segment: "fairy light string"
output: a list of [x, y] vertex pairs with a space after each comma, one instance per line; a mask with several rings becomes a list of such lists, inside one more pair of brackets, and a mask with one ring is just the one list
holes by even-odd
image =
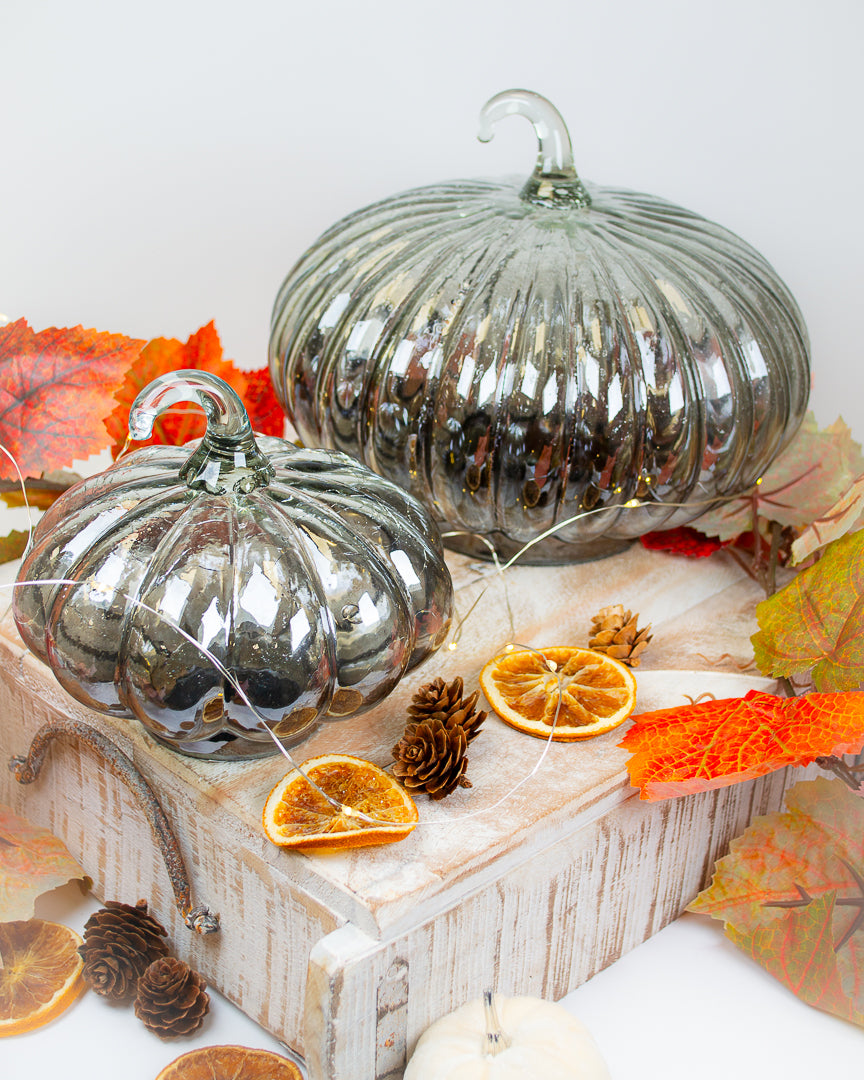
[[[595, 507], [562, 520], [529, 541], [505, 562], [501, 562], [493, 545], [487, 537], [467, 531], [450, 531], [442, 534], [444, 538], [467, 536], [480, 541], [488, 548], [492, 565], [488, 575], [502, 584], [510, 634], [505, 652], [517, 648], [528, 651], [541, 658], [544, 668], [555, 678], [557, 685], [556, 705], [542, 749], [531, 769], [491, 804], [453, 816], [437, 816], [417, 822], [417, 827], [451, 826], [456, 822], [488, 814], [507, 802], [540, 771], [551, 747], [560, 713], [563, 689], [560, 671], [539, 649], [514, 642], [515, 634], [514, 617], [510, 600], [506, 572], [536, 545], [563, 529], [588, 517], [611, 510], [657, 507], [657, 502], [634, 499], [621, 504]], [[166, 615], [135, 596], [122, 591], [118, 594], [136, 607], [154, 616], [198, 650], [234, 690], [285, 759], [327, 803], [345, 817], [359, 820], [369, 825], [390, 826], [392, 821], [371, 816], [336, 799], [318, 785], [294, 759], [235, 677], [213, 652]], [[115, 592], [110, 586], [92, 579], [49, 578], [18, 581], [1, 585], [6, 590], [26, 587], [65, 586], [85, 588], [106, 593]], [[453, 652], [458, 648], [464, 626], [483, 598], [493, 582], [487, 581], [464, 615], [458, 617], [447, 649]], [[16, 459], [6, 447], [0, 445], [0, 449], [13, 464], [18, 478], [28, 516], [28, 539], [25, 554], [32, 548], [34, 527], [25, 483]], [[714, 497], [700, 502], [663, 503], [664, 508], [707, 506], [732, 500], [728, 497]], [[128, 451], [131, 441], [128, 437], [118, 460]]]

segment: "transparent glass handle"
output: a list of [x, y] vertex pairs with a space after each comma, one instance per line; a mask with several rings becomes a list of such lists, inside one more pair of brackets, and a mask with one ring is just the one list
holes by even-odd
[[511, 89], [493, 96], [480, 111], [478, 137], [482, 142], [492, 141], [494, 125], [507, 116], [518, 115], [527, 118], [533, 125], [538, 141], [538, 156], [534, 172], [521, 192], [522, 199], [536, 205], [571, 209], [591, 206], [590, 196], [579, 178], [574, 165], [571, 140], [565, 122], [553, 104], [539, 94], [521, 89]]
[[157, 416], [176, 403], [189, 402], [199, 405], [205, 412], [207, 423], [206, 435], [181, 468], [180, 475], [189, 487], [205, 489], [212, 494], [222, 494], [229, 490], [248, 491], [267, 485], [275, 475], [273, 466], [257, 445], [246, 410], [241, 399], [226, 382], [208, 372], [186, 369], [160, 376], [141, 391], [131, 406], [129, 421], [130, 439], [143, 440], [150, 436]]

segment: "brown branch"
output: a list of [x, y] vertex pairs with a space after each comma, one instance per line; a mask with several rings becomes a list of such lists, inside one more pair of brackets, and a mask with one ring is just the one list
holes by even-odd
[[175, 897], [175, 901], [187, 927], [201, 934], [210, 934], [219, 930], [219, 918], [204, 906], [192, 907], [190, 887], [184, 861], [171, 826], [152, 789], [129, 757], [108, 738], [96, 729], [83, 722], [75, 720], [55, 720], [45, 724], [36, 732], [26, 756], [16, 756], [10, 759], [9, 767], [17, 781], [22, 784], [32, 783], [38, 778], [48, 750], [54, 739], [61, 736], [75, 738], [86, 744], [109, 769], [127, 786], [146, 815], [163, 858]]

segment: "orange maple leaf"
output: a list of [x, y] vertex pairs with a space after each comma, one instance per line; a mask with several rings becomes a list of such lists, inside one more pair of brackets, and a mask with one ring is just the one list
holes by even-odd
[[822, 756], [856, 753], [864, 747], [864, 692], [814, 693], [784, 699], [759, 691], [751, 691], [745, 697], [717, 700], [646, 713], [633, 718], [633, 725], [619, 745], [633, 754], [627, 765], [632, 785], [640, 788], [641, 799], [655, 800], [704, 791], [751, 779], [790, 765], [807, 765]]
[[[111, 396], [122, 383], [125, 374], [138, 358], [145, 342], [120, 335], [87, 330], [80, 326], [70, 329], [51, 328], [35, 333], [22, 318], [0, 329], [0, 443], [14, 456], [23, 476], [39, 476], [44, 472], [70, 465], [74, 459], [85, 459], [103, 449], [107, 441], [105, 418], [111, 409]], [[0, 479], [16, 479], [15, 468], [5, 455], [0, 455]]]
[[[254, 430], [261, 433], [281, 436], [284, 429], [284, 416], [273, 392], [266, 369], [255, 372], [244, 372], [224, 358], [221, 343], [212, 320], [183, 343], [175, 339], [157, 338], [146, 345], [137, 364], [128, 371], [122, 386], [114, 396], [117, 404], [105, 423], [113, 442], [112, 453], [115, 458], [124, 447], [128, 431], [128, 419], [131, 406], [140, 391], [159, 375], [181, 369], [195, 369], [210, 372], [227, 382], [244, 401]], [[206, 426], [203, 412], [194, 405], [181, 403], [160, 414], [155, 421], [151, 438], [135, 446], [154, 444], [182, 445], [189, 440], [202, 437]]]

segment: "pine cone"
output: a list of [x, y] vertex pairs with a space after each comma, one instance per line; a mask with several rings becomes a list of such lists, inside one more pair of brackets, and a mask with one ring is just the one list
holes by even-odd
[[138, 979], [151, 962], [166, 955], [169, 950], [165, 940], [166, 930], [155, 918], [148, 914], [146, 901], [141, 900], [134, 907], [115, 901], [108, 901], [104, 907], [90, 916], [85, 925], [82, 944], [78, 951], [84, 962], [82, 974], [85, 982], [98, 994], [117, 1001], [129, 999], [135, 995]]
[[412, 698], [412, 704], [407, 711], [413, 722], [438, 719], [448, 730], [456, 725], [462, 726], [469, 744], [479, 733], [480, 727], [488, 714], [484, 711], [474, 712], [480, 691], [475, 692], [463, 700], [462, 696], [463, 686], [463, 679], [459, 676], [447, 684], [439, 677], [419, 688]]
[[394, 774], [410, 792], [425, 792], [437, 801], [444, 798], [458, 786], [471, 787], [464, 774], [468, 764], [466, 753], [468, 745], [477, 735], [487, 714], [483, 711], [475, 712], [478, 691], [462, 700], [463, 680], [458, 677], [447, 685], [440, 677], [418, 689], [407, 712], [413, 718], [406, 727], [403, 737], [391, 752], [395, 760]]
[[638, 614], [631, 616], [631, 611], [625, 611], [621, 603], [603, 608], [592, 620], [592, 630], [588, 645], [590, 649], [603, 653], [633, 668], [640, 664], [640, 656], [652, 638], [649, 632], [651, 628], [650, 624], [641, 630], [637, 628]]
[[134, 1007], [135, 1014], [148, 1029], [164, 1040], [191, 1034], [201, 1026], [209, 1008], [209, 997], [204, 979], [186, 963], [173, 957], [163, 957], [151, 963], [139, 980]]

